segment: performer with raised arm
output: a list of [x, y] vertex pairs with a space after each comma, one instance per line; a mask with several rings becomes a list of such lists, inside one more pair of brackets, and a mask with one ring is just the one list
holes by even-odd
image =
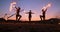
[[30, 11], [25, 14], [29, 14], [29, 15], [28, 19], [29, 17], [29, 21], [31, 21], [32, 15], [33, 14], [35, 14], [31, 12], [31, 9]]
[[41, 20], [45, 20], [45, 16], [47, 9], [42, 9], [42, 15], [40, 15]]
[[20, 9], [22, 8], [18, 7], [19, 8], [15, 7], [16, 9], [16, 13], [12, 14], [11, 16], [7, 17], [7, 19], [15, 15], [16, 15], [16, 21], [19, 21], [21, 18], [22, 17], [19, 13], [23, 11], [25, 11]]
[[16, 21], [19, 21], [22, 16], [20, 15], [19, 14], [19, 13], [21, 9], [19, 6], [18, 8], [16, 7], [15, 6], [16, 10]]
[[43, 7], [42, 11], [42, 15], [40, 15], [41, 20], [45, 20], [45, 15], [48, 8], [51, 7], [51, 3], [49, 3], [44, 7]]

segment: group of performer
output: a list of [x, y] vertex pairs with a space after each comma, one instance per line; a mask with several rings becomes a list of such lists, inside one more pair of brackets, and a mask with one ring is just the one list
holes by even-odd
[[[22, 16], [19, 14], [21, 9], [19, 6], [18, 8], [16, 7], [15, 6], [16, 10], [16, 21], [19, 21], [20, 20]], [[28, 16], [29, 20], [30, 21], [31, 21], [32, 15], [30, 14], [35, 14], [31, 12], [31, 9], [30, 11], [25, 14], [29, 14], [29, 18]]]
[[[22, 16], [19, 14], [21, 9], [20, 7], [15, 7], [16, 9], [16, 21], [19, 21], [20, 20]], [[42, 9], [42, 15], [40, 15], [40, 19], [43, 20], [45, 20], [45, 16], [47, 9], [43, 10], [45, 9]], [[32, 13], [31, 9], [30, 11], [25, 14], [29, 14], [29, 18], [28, 16], [29, 20], [30, 21], [31, 21], [32, 15], [33, 14], [35, 13]]]
[[[8, 17], [9, 18], [14, 15], [16, 15], [16, 21], [19, 21], [21, 18], [22, 17], [19, 13], [21, 12], [21, 8], [19, 7], [15, 7], [16, 9], [16, 13]], [[45, 20], [45, 16], [47, 9], [43, 10], [45, 9], [42, 9], [42, 15], [40, 15], [40, 19], [43, 20]], [[31, 21], [32, 15], [33, 14], [35, 14], [31, 12], [33, 11], [29, 10], [29, 12], [25, 13], [29, 15], [28, 19], [29, 17], [29, 21]]]

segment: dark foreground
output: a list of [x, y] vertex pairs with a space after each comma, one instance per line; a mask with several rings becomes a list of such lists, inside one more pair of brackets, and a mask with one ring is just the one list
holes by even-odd
[[30, 23], [3, 23], [1, 24], [0, 22], [0, 32], [60, 32], [60, 25], [58, 24], [42, 24]]
[[60, 32], [60, 19], [54, 19], [56, 18], [52, 19], [51, 19], [43, 21], [29, 21], [31, 22], [27, 21], [19, 21], [11, 20], [7, 20], [7, 21], [1, 18], [0, 21], [0, 32]]

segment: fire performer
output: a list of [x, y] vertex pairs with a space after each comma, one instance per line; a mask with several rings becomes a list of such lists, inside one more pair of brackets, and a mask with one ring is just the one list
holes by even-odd
[[42, 9], [42, 15], [40, 15], [41, 20], [45, 20], [45, 16], [47, 9], [43, 10], [45, 9]]
[[16, 10], [16, 21], [19, 21], [20, 20], [22, 16], [20, 15], [19, 14], [19, 13], [21, 9], [19, 6], [18, 8], [16, 7], [15, 6]]
[[42, 11], [42, 15], [40, 15], [41, 20], [45, 20], [45, 16], [47, 9], [51, 6], [50, 2], [49, 4], [44, 7], [43, 7]]

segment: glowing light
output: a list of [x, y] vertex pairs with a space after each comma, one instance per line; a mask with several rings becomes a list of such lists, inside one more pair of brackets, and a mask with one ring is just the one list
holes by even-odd
[[45, 7], [41, 8], [45, 10], [49, 8], [50, 6], [51, 8], [51, 3], [48, 3]]
[[12, 11], [16, 4], [16, 2], [12, 2], [10, 5], [10, 6], [9, 10]]
[[41, 8], [45, 10], [46, 10], [46, 7]]
[[50, 3], [45, 7], [47, 8], [51, 7], [51, 3]]
[[18, 18], [19, 20], [19, 17]]

